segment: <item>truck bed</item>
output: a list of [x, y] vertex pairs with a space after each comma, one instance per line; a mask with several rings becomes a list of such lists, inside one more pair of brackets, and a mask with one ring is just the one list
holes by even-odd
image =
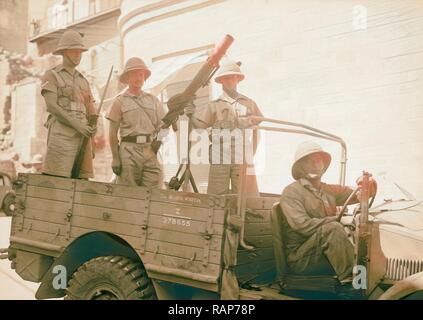
[[[17, 273], [25, 280], [39, 282], [55, 258], [59, 257], [69, 245], [84, 235], [95, 232], [100, 232], [117, 236], [134, 249], [141, 259], [150, 277], [155, 279], [184, 284], [218, 293], [223, 261], [223, 252], [228, 215], [236, 214], [236, 195], [218, 196], [135, 187], [80, 180], [75, 180], [35, 174], [21, 174], [16, 185], [16, 211], [12, 220], [11, 239], [11, 246], [18, 251], [14, 260]], [[274, 268], [273, 249], [270, 227], [270, 210], [273, 203], [279, 199], [270, 197], [261, 197], [247, 199], [246, 228], [245, 235], [247, 242], [257, 248], [252, 253], [241, 248], [238, 251], [238, 262], [235, 270], [240, 283], [252, 282], [261, 283], [271, 280]]]

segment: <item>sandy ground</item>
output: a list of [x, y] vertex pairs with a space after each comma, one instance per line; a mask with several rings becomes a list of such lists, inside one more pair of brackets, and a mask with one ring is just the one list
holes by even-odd
[[[35, 293], [38, 288], [39, 284], [25, 281], [20, 278], [10, 267], [10, 260], [0, 260], [0, 300], [35, 300]], [[10, 226], [11, 219], [4, 217], [0, 217], [0, 248], [7, 248], [9, 244]]]

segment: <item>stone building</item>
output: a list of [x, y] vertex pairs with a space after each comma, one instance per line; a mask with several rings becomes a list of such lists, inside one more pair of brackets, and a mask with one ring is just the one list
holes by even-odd
[[27, 51], [27, 44], [28, 34], [20, 31], [27, 29], [28, 19], [28, 0], [19, 1], [15, 0], [5, 0], [0, 2], [0, 161], [7, 156], [4, 151], [13, 145], [13, 139], [11, 131], [11, 110], [12, 106], [11, 91], [11, 85], [18, 82], [31, 74], [26, 69], [29, 63], [24, 57]]
[[[382, 182], [396, 182], [419, 196], [423, 196], [423, 169], [423, 132], [420, 127], [423, 116], [423, 42], [422, 27], [423, 2], [417, 0], [345, 1], [325, 1], [253, 0], [141, 1], [123, 0], [118, 24], [122, 40], [125, 58], [139, 54], [154, 64], [159, 61], [164, 63], [182, 55], [203, 51], [228, 33], [237, 39], [230, 51], [230, 56], [243, 62], [243, 69], [247, 76], [239, 90], [254, 98], [266, 116], [306, 124], [323, 129], [343, 137], [347, 143], [349, 156], [347, 182], [352, 185], [363, 169], [369, 170]], [[266, 134], [264, 151], [265, 159], [259, 182], [262, 191], [278, 192], [291, 181], [290, 169], [296, 145], [307, 138], [284, 135]], [[337, 181], [339, 154], [339, 147], [331, 143], [321, 143], [334, 154], [334, 166], [328, 173], [328, 181]], [[382, 183], [381, 195], [391, 194], [390, 183]]]
[[2, 0], [0, 3], [0, 47], [10, 52], [25, 54], [27, 51], [27, 44], [28, 34], [21, 31], [27, 29], [28, 21], [28, 0]]
[[[120, 39], [116, 26], [120, 11], [120, 0], [71, 0], [67, 1], [59, 0], [41, 0], [29, 2], [29, 15], [28, 32], [29, 36], [28, 53], [36, 62], [36, 69], [42, 75], [47, 70], [61, 62], [60, 58], [52, 55], [60, 37], [67, 28], [75, 29], [84, 35], [84, 40], [89, 49], [83, 56], [79, 69], [89, 81], [95, 98], [99, 102], [111, 66], [114, 65], [116, 71], [113, 76], [113, 80], [117, 76], [121, 63], [120, 59], [121, 55]], [[12, 132], [19, 133], [23, 127], [31, 128], [25, 136], [17, 136], [16, 145], [16, 151], [25, 156], [45, 152], [46, 130], [43, 125], [46, 118], [44, 100], [39, 96], [41, 79], [33, 79], [15, 85], [16, 98], [12, 108], [12, 112], [18, 120], [13, 122], [14, 126]], [[107, 123], [104, 118], [100, 118], [98, 134], [96, 138], [97, 148], [95, 164], [97, 178], [102, 181], [106, 181], [111, 178], [110, 157], [105, 141], [107, 129]], [[113, 82], [109, 90], [109, 96], [117, 92], [116, 81]], [[28, 112], [24, 115], [22, 108], [25, 108]]]
[[[266, 116], [314, 126], [343, 137], [348, 146], [348, 161], [347, 182], [352, 185], [363, 169], [371, 171], [383, 185], [380, 189], [381, 199], [394, 191], [391, 181], [398, 183], [419, 197], [423, 196], [423, 168], [420, 164], [423, 159], [423, 131], [419, 128], [423, 115], [423, 42], [422, 27], [423, 2], [416, 0], [341, 1], [307, 0], [180, 0], [64, 1], [42, 0], [29, 7], [31, 28], [29, 52], [33, 55], [48, 56], [64, 28], [74, 28], [84, 33], [91, 49], [84, 57], [81, 67], [101, 93], [109, 67], [112, 63], [119, 69], [127, 58], [139, 55], [152, 67], [153, 75], [146, 85], [165, 102], [171, 95], [182, 90], [192, 76], [207, 51], [226, 34], [231, 34], [236, 40], [229, 53], [233, 59], [240, 60], [247, 76], [239, 90], [256, 100]], [[291, 181], [290, 170], [296, 145], [309, 137], [263, 133], [258, 166], [259, 182], [262, 192], [278, 192]], [[321, 142], [335, 157], [327, 176], [328, 181], [336, 183], [339, 167], [339, 147], [329, 142]], [[219, 93], [218, 89], [213, 83], [200, 94], [199, 108]], [[200, 185], [205, 183], [205, 168], [196, 168], [195, 173]], [[103, 178], [111, 174], [106, 160], [101, 160], [104, 167]], [[166, 167], [167, 178], [176, 170], [174, 165]], [[107, 159], [107, 147], [103, 157], [96, 160]], [[394, 197], [404, 197], [395, 191]]]

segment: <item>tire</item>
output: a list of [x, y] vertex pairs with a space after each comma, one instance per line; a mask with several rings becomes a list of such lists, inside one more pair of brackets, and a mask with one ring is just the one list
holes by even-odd
[[107, 256], [105, 257], [99, 257], [91, 260], [82, 265], [73, 275], [66, 290], [67, 295], [65, 299], [70, 300], [155, 300], [156, 296], [154, 288], [141, 263], [124, 257], [116, 256]]
[[417, 291], [403, 298], [402, 300], [417, 300], [422, 301], [423, 299], [423, 291]]
[[2, 208], [1, 208], [6, 215], [6, 216], [10, 216], [9, 217], [13, 215], [14, 211], [15, 198], [16, 198], [15, 194], [11, 193], [9, 193], [4, 197]]

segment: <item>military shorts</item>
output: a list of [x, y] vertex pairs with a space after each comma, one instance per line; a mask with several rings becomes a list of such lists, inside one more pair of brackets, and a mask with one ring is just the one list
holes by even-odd
[[142, 144], [122, 142], [119, 150], [122, 167], [121, 173], [117, 178], [116, 183], [124, 185], [142, 186], [150, 188], [159, 188], [161, 179], [161, 167], [156, 155], [151, 148], [151, 144], [149, 143]]
[[[82, 141], [82, 137], [75, 129], [60, 122], [54, 117], [49, 120], [48, 127], [47, 151], [45, 155], [42, 172], [51, 175], [65, 177], [71, 177], [71, 172]], [[93, 178], [92, 152], [91, 143], [88, 142], [83, 162], [81, 168], [79, 178], [86, 179]], [[86, 121], [85, 116], [81, 115], [81, 121]]]
[[[222, 146], [213, 148], [213, 144], [210, 148], [210, 164], [207, 194], [213, 194], [220, 195], [239, 192], [240, 172], [241, 165], [239, 164], [240, 158], [242, 162], [242, 150], [238, 150], [232, 143], [230, 149], [225, 151]], [[257, 178], [254, 172], [254, 165], [248, 165], [246, 180], [246, 193], [251, 196], [259, 196]]]

